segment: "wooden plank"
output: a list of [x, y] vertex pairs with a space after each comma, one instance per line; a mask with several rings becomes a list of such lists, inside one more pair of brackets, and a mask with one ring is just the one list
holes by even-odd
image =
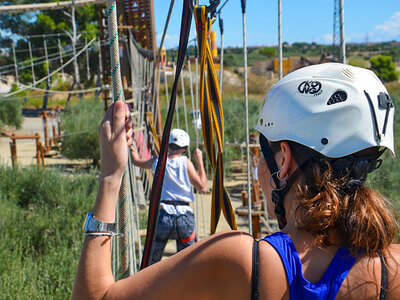
[[89, 5], [96, 4], [101, 4], [106, 2], [106, 0], [76, 0], [74, 4], [72, 4], [72, 1], [63, 1], [59, 2], [41, 3], [32, 4], [10, 5], [6, 5], [0, 6], [0, 14], [20, 13], [29, 11], [42, 10], [48, 10], [63, 9], [67, 7], [71, 7], [72, 5], [77, 6]]

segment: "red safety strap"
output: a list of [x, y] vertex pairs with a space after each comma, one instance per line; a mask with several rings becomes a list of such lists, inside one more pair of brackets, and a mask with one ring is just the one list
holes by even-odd
[[189, 0], [184, 0], [182, 15], [179, 48], [175, 75], [168, 112], [164, 127], [158, 162], [156, 168], [151, 191], [147, 227], [147, 231], [142, 260], [140, 269], [146, 268], [149, 264], [151, 260], [159, 211], [161, 194], [165, 170], [169, 137], [174, 113], [177, 93], [178, 80], [183, 64], [187, 47], [191, 24], [192, 14], [189, 4]]

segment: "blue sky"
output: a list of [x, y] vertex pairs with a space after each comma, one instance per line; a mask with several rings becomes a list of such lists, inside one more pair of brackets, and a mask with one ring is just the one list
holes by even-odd
[[[347, 42], [378, 42], [395, 40], [400, 42], [400, 0], [344, 0], [345, 33]], [[332, 44], [334, 0], [282, 0], [282, 40], [290, 43], [299, 42], [313, 42], [325, 44]], [[247, 0], [246, 20], [247, 46], [267, 46], [278, 45], [278, 0]], [[242, 16], [240, 0], [229, 0], [222, 10], [221, 15], [224, 21], [224, 46], [242, 46]], [[168, 49], [178, 46], [178, 41], [183, 0], [176, 0], [164, 45]], [[169, 7], [170, 1], [166, 0], [154, 0], [154, 7], [157, 44], [160, 42]], [[212, 28], [218, 35], [218, 45], [220, 45], [220, 31], [217, 19]], [[194, 38], [196, 33], [192, 24], [190, 38]], [[199, 0], [200, 4], [207, 5], [209, 0]], [[222, 5], [226, 0], [221, 0]]]

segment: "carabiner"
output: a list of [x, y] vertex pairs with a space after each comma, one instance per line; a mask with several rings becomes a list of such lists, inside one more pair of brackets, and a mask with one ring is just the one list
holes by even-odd
[[191, 0], [189, 3], [190, 8], [193, 12], [195, 6], [198, 5], [198, 0]]
[[[209, 14], [210, 12], [210, 18], [213, 24], [215, 22], [216, 18], [216, 9], [219, 4], [221, 0], [209, 0], [209, 4], [210, 3], [206, 8], [206, 13]], [[191, 10], [193, 11], [195, 6], [198, 5], [199, 5], [199, 0], [191, 0], [189, 4]]]
[[[207, 6], [206, 11], [207, 14], [211, 12], [215, 11], [216, 7], [219, 5], [220, 1], [221, 0], [209, 0], [209, 6]], [[191, 0], [189, 4], [190, 6], [190, 8], [193, 12], [195, 6], [198, 5], [199, 5], [199, 0]]]
[[206, 12], [209, 13], [213, 13], [213, 15], [216, 15], [216, 12], [215, 11], [217, 6], [219, 5], [220, 1], [221, 0], [209, 0], [210, 5], [206, 8]]

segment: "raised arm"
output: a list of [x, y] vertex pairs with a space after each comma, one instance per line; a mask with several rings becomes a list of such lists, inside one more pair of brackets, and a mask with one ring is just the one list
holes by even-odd
[[192, 162], [188, 159], [187, 163], [189, 179], [198, 192], [203, 193], [207, 192], [207, 179], [203, 162], [202, 152], [200, 149], [196, 148], [194, 151], [194, 156], [198, 169], [198, 173], [196, 170]]
[[140, 158], [136, 150], [135, 151], [133, 144], [130, 148], [130, 152], [133, 164], [141, 168], [151, 169], [154, 161], [155, 159], [154, 157], [150, 159], [144, 159]]
[[[213, 298], [245, 299], [250, 295], [251, 259], [252, 236], [236, 231], [230, 231], [205, 239], [169, 258], [156, 263], [128, 278], [115, 282], [112, 274], [111, 263], [111, 256], [112, 238], [107, 236], [86, 236], [83, 247], [74, 285], [72, 299], [180, 299], [184, 295], [192, 295], [188, 298], [208, 299]], [[116, 101], [109, 109], [99, 129], [101, 158], [102, 168], [99, 189], [94, 210], [94, 217], [98, 220], [110, 223], [115, 222], [115, 209], [123, 172], [127, 163], [128, 147], [131, 142], [131, 131], [124, 104]]]
[[[131, 143], [132, 128], [129, 118], [129, 110], [122, 101], [118, 101], [110, 106], [99, 128], [100, 149], [101, 161], [101, 171], [99, 188], [93, 213], [95, 219], [109, 223], [115, 223], [115, 209], [122, 177], [127, 164], [128, 152], [128, 147]], [[101, 299], [107, 292], [114, 280], [111, 270], [111, 236], [86, 236], [85, 239], [75, 280], [73, 294], [73, 299]]]

